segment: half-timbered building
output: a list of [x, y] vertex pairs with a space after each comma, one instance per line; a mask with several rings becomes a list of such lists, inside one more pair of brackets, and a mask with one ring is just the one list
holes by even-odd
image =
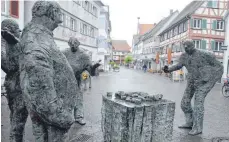
[[[184, 8], [174, 20], [169, 27], [159, 34], [160, 36], [160, 63], [164, 65], [168, 64], [168, 56], [167, 52], [171, 50], [172, 63], [175, 64], [177, 60], [181, 54], [184, 50], [182, 47], [182, 42], [186, 39], [190, 39], [194, 40], [195, 48], [212, 52], [214, 53], [218, 60], [223, 61], [223, 52], [220, 47], [224, 44], [225, 36], [225, 21], [222, 19], [229, 8], [228, 0], [221, 0], [209, 1], [205, 0], [203, 1], [193, 1]], [[186, 72], [185, 68], [183, 72]]]

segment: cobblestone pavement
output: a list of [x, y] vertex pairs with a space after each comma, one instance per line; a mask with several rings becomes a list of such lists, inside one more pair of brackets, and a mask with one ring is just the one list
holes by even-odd
[[[147, 92], [151, 94], [155, 94], [159, 93], [163, 94], [165, 99], [169, 99], [176, 102], [176, 111], [174, 123], [174, 133], [173, 142], [212, 142], [213, 137], [229, 137], [229, 98], [222, 97], [221, 90], [221, 85], [216, 84], [212, 91], [207, 95], [205, 102], [205, 110], [204, 125], [203, 134], [196, 136], [189, 136], [187, 130], [179, 129], [176, 127], [180, 124], [184, 122], [184, 116], [182, 111], [180, 107], [180, 103], [184, 90], [186, 86], [186, 82], [176, 83], [171, 82], [168, 78], [154, 74], [144, 73], [141, 71], [130, 69], [121, 68], [119, 72], [115, 72], [103, 73], [98, 77], [94, 77], [92, 81], [92, 89], [87, 91], [84, 96], [85, 114], [85, 118], [87, 122], [86, 126], [73, 125], [69, 133], [69, 142], [85, 142], [88, 138], [88, 142], [102, 142], [102, 135], [100, 126], [101, 120], [101, 113], [102, 95], [109, 91], [113, 91], [113, 92], [122, 90], [123, 91], [143, 91]], [[9, 132], [9, 111], [6, 100], [3, 96], [1, 102], [2, 110], [2, 140], [4, 142], [8, 142]], [[34, 140], [32, 133], [32, 128], [30, 119], [29, 117], [26, 127], [26, 141], [33, 142]], [[221, 141], [222, 142], [229, 142], [229, 140]]]

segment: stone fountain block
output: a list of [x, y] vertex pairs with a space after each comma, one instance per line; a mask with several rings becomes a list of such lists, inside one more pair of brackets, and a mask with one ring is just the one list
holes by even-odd
[[114, 95], [108, 94], [103, 96], [102, 112], [102, 127], [104, 142], [168, 142], [172, 140], [173, 126], [174, 117], [175, 111], [175, 103], [171, 101], [163, 99], [156, 101], [145, 101], [141, 103], [132, 103], [122, 99], [118, 98]]

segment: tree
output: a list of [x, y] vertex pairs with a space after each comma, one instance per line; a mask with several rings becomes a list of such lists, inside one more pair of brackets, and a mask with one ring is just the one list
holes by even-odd
[[126, 64], [128, 64], [132, 62], [133, 61], [133, 57], [129, 55], [127, 55], [124, 60]]

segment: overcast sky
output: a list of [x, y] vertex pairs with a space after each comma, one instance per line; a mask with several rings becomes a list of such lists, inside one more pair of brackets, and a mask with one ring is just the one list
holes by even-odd
[[121, 40], [127, 40], [130, 46], [131, 46], [132, 42], [132, 38], [133, 34], [136, 34], [137, 30], [137, 17], [140, 17], [140, 23], [145, 24], [150, 24], [157, 23], [163, 18], [168, 16], [170, 11], [170, 9], [177, 10], [181, 11], [185, 6], [189, 4], [192, 0], [102, 0], [103, 3], [109, 5], [110, 7], [110, 16], [112, 28], [111, 37], [112, 39]]

